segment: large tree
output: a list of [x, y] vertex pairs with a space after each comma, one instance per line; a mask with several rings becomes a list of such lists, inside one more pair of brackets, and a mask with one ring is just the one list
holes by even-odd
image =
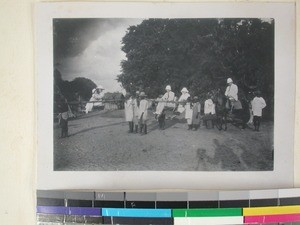
[[122, 41], [123, 45], [122, 49], [126, 54], [127, 59], [121, 62], [122, 72], [117, 78], [127, 92], [133, 92], [137, 89], [143, 89], [150, 97], [154, 97], [163, 92], [166, 85], [170, 84], [178, 96], [181, 87], [187, 87], [193, 95], [202, 95], [215, 88], [225, 88], [227, 78], [232, 77], [239, 87], [241, 94], [255, 88], [260, 89], [269, 102], [273, 100], [274, 94], [274, 21], [257, 19], [149, 19], [144, 21], [139, 25], [129, 27], [127, 32]]

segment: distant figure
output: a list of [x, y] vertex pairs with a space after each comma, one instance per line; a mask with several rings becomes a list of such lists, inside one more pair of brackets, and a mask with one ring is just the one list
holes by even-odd
[[163, 95], [158, 95], [160, 96], [156, 99], [157, 103], [156, 110], [162, 112], [159, 115], [155, 113], [154, 112], [155, 116], [155, 120], [156, 118], [159, 124], [159, 128], [162, 130], [164, 130], [165, 126], [165, 117], [164, 106], [165, 104], [162, 99]]
[[185, 109], [184, 106], [185, 103], [188, 97], [190, 97], [189, 90], [188, 92], [187, 88], [184, 87], [181, 91], [182, 94], [178, 100], [179, 105], [178, 106], [177, 110], [179, 113], [183, 113]]
[[228, 100], [226, 106], [227, 108], [231, 110], [231, 113], [235, 102], [238, 101], [238, 89], [237, 85], [234, 84], [232, 79], [230, 78], [228, 78], [227, 81], [227, 85], [228, 85], [225, 92], [225, 96], [226, 96]]
[[214, 118], [216, 113], [215, 108], [215, 104], [212, 99], [212, 95], [210, 94], [208, 94], [207, 97], [207, 99], [204, 104], [204, 114], [205, 116], [204, 123], [207, 129], [208, 127], [208, 121], [211, 121], [212, 125], [213, 128], [214, 126]]
[[58, 120], [59, 118], [59, 124], [61, 128], [61, 136], [59, 137], [63, 138], [68, 137], [68, 123], [69, 113], [68, 115], [69, 108], [66, 99], [63, 97], [61, 97], [60, 102], [58, 107], [59, 111]]
[[129, 126], [129, 133], [133, 133], [134, 127], [133, 119], [134, 117], [134, 108], [133, 110], [134, 105], [133, 100], [130, 94], [128, 92], [125, 97], [124, 109], [125, 113], [125, 120], [128, 122]]
[[103, 93], [104, 88], [101, 85], [96, 88], [92, 90], [92, 96], [89, 101], [90, 101], [90, 102], [86, 104], [86, 114], [88, 114], [88, 112], [92, 111], [94, 106], [103, 106], [103, 103], [101, 102], [97, 102], [93, 103], [93, 101], [101, 101], [104, 96], [104, 91]]
[[199, 128], [200, 124], [200, 117], [201, 109], [201, 105], [197, 96], [196, 95], [193, 99], [193, 103], [192, 110], [193, 108], [192, 124], [192, 129], [195, 131]]
[[250, 125], [253, 124], [253, 115], [252, 106], [252, 102], [254, 97], [254, 93], [253, 92], [249, 92], [247, 98], [248, 103], [249, 107], [249, 111], [250, 117], [247, 123], [248, 124]]
[[162, 131], [163, 130], [165, 129], [165, 120], [166, 116], [163, 110], [162, 112], [158, 118], [156, 119], [158, 119], [159, 127]]
[[143, 92], [140, 93], [140, 98], [139, 111], [139, 115], [140, 133], [143, 134], [147, 134], [147, 126], [148, 112], [149, 104], [147, 100], [144, 98], [146, 98], [146, 94]]
[[213, 101], [212, 102], [212, 97], [209, 93], [207, 96], [207, 99], [204, 104], [204, 114], [207, 115], [214, 115], [215, 113], [215, 105]]
[[262, 109], [266, 107], [266, 103], [264, 99], [261, 96], [261, 92], [259, 91], [258, 90], [255, 94], [255, 96], [252, 102], [253, 119], [254, 127], [255, 127], [254, 131], [259, 131], [260, 127], [261, 120], [262, 114]]
[[139, 91], [136, 91], [134, 96], [132, 96], [133, 112], [133, 116], [134, 132], [137, 133], [138, 133], [139, 117], [139, 105], [140, 101], [139, 97], [140, 93]]
[[187, 100], [185, 107], [185, 119], [187, 120], [188, 130], [192, 130], [192, 124], [193, 112], [193, 108], [191, 98], [192, 97], [188, 97]]

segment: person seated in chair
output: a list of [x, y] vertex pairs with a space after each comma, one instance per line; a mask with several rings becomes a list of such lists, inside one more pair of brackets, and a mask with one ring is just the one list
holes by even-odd
[[225, 96], [226, 96], [228, 100], [226, 106], [229, 110], [230, 108], [230, 111], [231, 113], [234, 105], [234, 102], [238, 101], [238, 86], [235, 84], [234, 84], [232, 79], [230, 78], [228, 78], [227, 81], [227, 85], [228, 85], [225, 92]]

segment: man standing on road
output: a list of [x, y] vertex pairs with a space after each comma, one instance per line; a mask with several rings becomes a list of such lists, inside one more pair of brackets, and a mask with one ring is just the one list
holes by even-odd
[[134, 105], [133, 100], [130, 94], [128, 93], [126, 93], [125, 99], [126, 99], [124, 103], [125, 119], [128, 122], [129, 126], [129, 133], [133, 133], [134, 127], [134, 122], [133, 124], [134, 116], [134, 108], [133, 110]]
[[136, 91], [136, 92], [132, 99], [133, 111], [133, 121], [135, 133], [138, 133], [138, 128], [139, 118], [138, 120], [139, 112], [139, 96], [140, 92], [138, 91]]
[[149, 106], [148, 101], [144, 98], [146, 98], [146, 94], [143, 92], [141, 92], [139, 96], [141, 100], [140, 99], [139, 110], [139, 120], [140, 130], [140, 134], [147, 134], [147, 128], [148, 110]]

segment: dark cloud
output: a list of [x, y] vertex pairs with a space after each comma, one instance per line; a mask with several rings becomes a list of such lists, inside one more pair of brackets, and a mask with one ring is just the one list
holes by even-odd
[[71, 57], [76, 56], [84, 51], [90, 43], [90, 42], [95, 40], [109, 30], [116, 26], [124, 20], [120, 19], [108, 19], [82, 18], [78, 19], [74, 18], [70, 19], [53, 19], [53, 33], [54, 55], [54, 59], [55, 63], [59, 63], [62, 58]]
[[54, 66], [61, 72], [63, 80], [68, 80], [70, 81], [77, 77], [85, 77], [93, 80], [96, 84], [104, 86], [107, 91], [120, 91], [121, 89], [120, 85], [116, 80], [117, 76], [121, 71], [120, 62], [125, 59], [125, 54], [121, 49], [121, 41], [127, 30], [130, 26], [140, 24], [143, 19], [114, 19], [110, 18], [108, 19], [53, 19], [54, 56]]

